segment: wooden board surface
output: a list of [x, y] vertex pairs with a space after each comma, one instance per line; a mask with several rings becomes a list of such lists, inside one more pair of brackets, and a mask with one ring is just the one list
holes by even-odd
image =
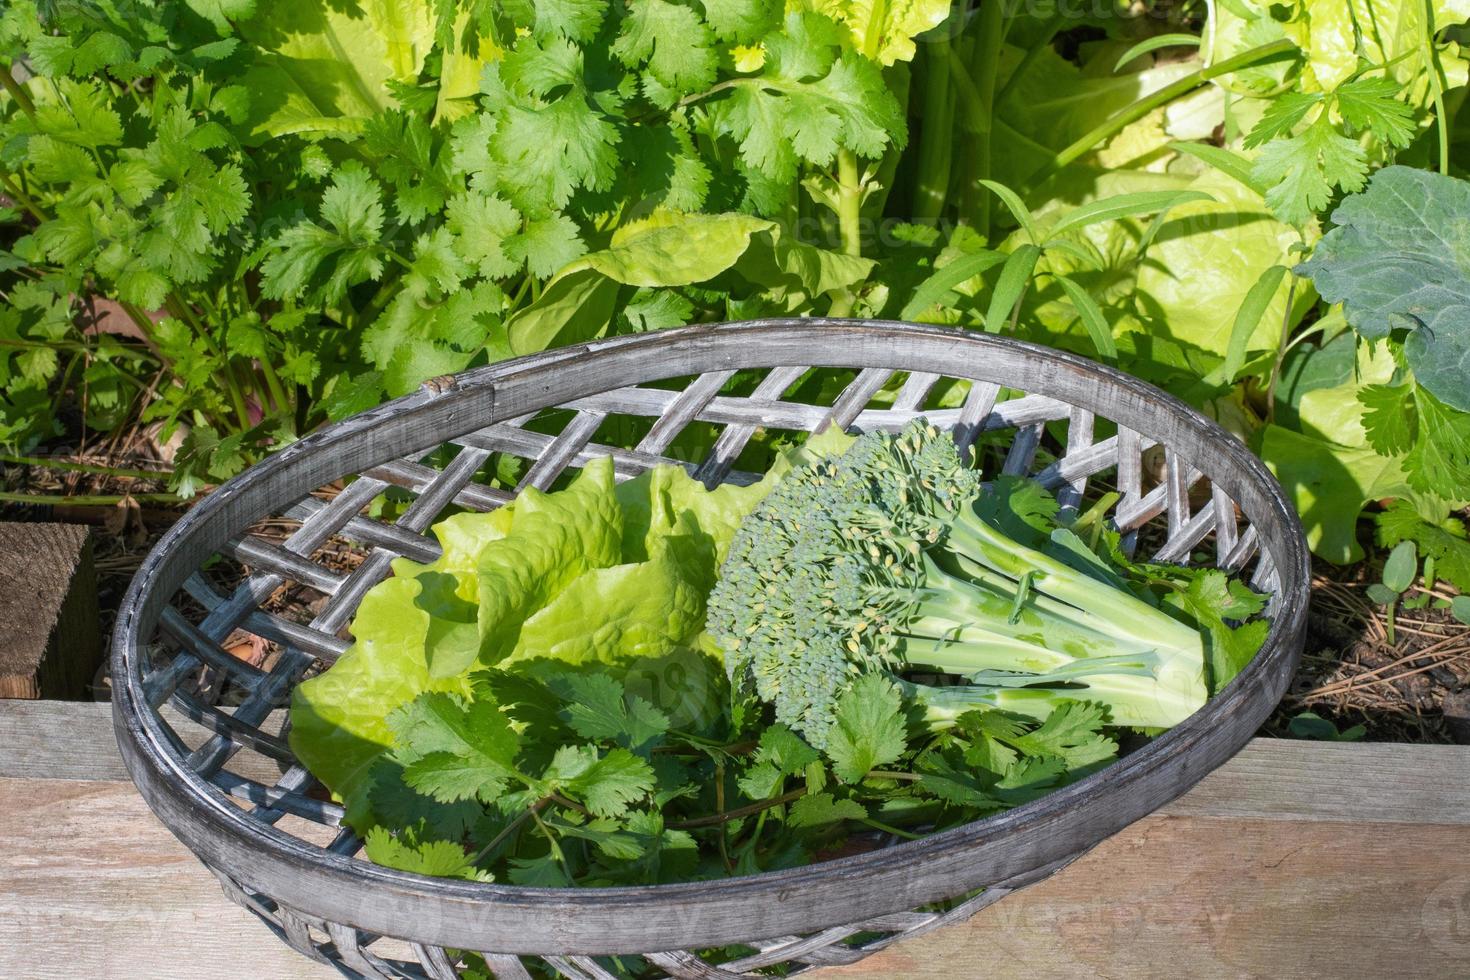
[[0, 522], [0, 621], [6, 628], [0, 635], [0, 698], [84, 698], [102, 659], [95, 576], [88, 528], [69, 524]]
[[[1327, 744], [1258, 740], [1180, 801], [1123, 831], [1053, 878], [1010, 897], [966, 922], [902, 944], [854, 966], [815, 974], [833, 980], [894, 978], [1291, 977], [1377, 978], [1468, 975], [1470, 942], [1470, 749], [1459, 747]], [[213, 877], [158, 824], [129, 783], [118, 780], [104, 705], [53, 705], [54, 711], [0, 704], [0, 920], [8, 923], [0, 951], [0, 978], [115, 977], [202, 980], [248, 975], [289, 980], [337, 976], [292, 951], [221, 894]]]

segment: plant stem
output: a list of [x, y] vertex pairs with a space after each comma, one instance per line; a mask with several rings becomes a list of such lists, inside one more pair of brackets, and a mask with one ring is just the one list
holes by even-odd
[[586, 807], [558, 793], [552, 792], [547, 798], [561, 806], [574, 810], [585, 816], [590, 816], [592, 815]]
[[142, 335], [144, 344], [155, 354], [159, 354], [158, 346], [153, 337], [153, 332], [155, 325], [152, 319], [135, 304], [120, 300], [118, 304], [133, 322]]
[[0, 502], [61, 506], [102, 506], [115, 505], [125, 500], [131, 500], [141, 503], [183, 503], [186, 499], [176, 494], [168, 493], [153, 493], [102, 495], [81, 495], [29, 494], [14, 492], [0, 492]]
[[36, 204], [7, 174], [0, 170], [0, 187], [4, 188], [5, 193], [27, 210], [37, 221], [45, 222], [47, 217]]
[[670, 829], [690, 829], [707, 826], [712, 826], [752, 815], [793, 801], [807, 794], [807, 789], [803, 787], [773, 798], [721, 813], [668, 824]]
[[1266, 390], [1266, 420], [1268, 424], [1273, 423], [1276, 403], [1276, 390], [1286, 354], [1290, 347], [1288, 340], [1296, 283], [1296, 276], [1289, 272], [1290, 280], [1278, 349]]
[[1421, 42], [1429, 80], [1431, 98], [1435, 107], [1438, 142], [1438, 170], [1443, 175], [1449, 175], [1449, 136], [1445, 105], [1442, 72], [1433, 39], [1434, 4], [1430, 0], [1425, 0], [1423, 10], [1426, 20]]
[[[725, 765], [723, 759], [717, 758], [715, 762], [715, 775], [716, 815], [723, 815], [726, 809], [725, 788]], [[720, 856], [727, 873], [733, 871], [733, 867], [728, 850], [727, 827], [726, 822], [721, 822], [718, 826], [718, 836], [717, 840]]]
[[1093, 129], [1056, 154], [1048, 164], [1029, 178], [1032, 189], [1039, 186], [1052, 176], [1128, 126], [1154, 110], [1221, 76], [1297, 50], [1295, 43], [1288, 39], [1282, 39], [1254, 48], [1186, 76], [1142, 98]]
[[175, 293], [169, 293], [165, 299], [165, 308], [173, 315], [188, 325], [196, 336], [203, 340], [210, 352], [222, 362], [218, 375], [224, 382], [241, 431], [247, 431], [252, 427], [243, 393], [229, 360], [218, 348], [212, 336], [184, 301]]
[[170, 471], [150, 471], [103, 466], [41, 457], [0, 454], [0, 462], [15, 465], [37, 467], [61, 471], [86, 473], [138, 479], [166, 479], [171, 475]]
[[872, 770], [867, 774], [867, 778], [891, 779], [902, 781], [920, 781], [922, 776], [911, 772], [876, 770]]
[[290, 401], [278, 376], [268, 358], [264, 358], [258, 361], [266, 386], [277, 411], [284, 411], [289, 408]]
[[918, 150], [917, 177], [912, 207], [913, 219], [919, 223], [934, 223], [942, 213], [947, 196], [951, 168], [953, 139], [952, 126], [954, 101], [949, 80], [949, 61], [950, 45], [947, 37], [941, 36], [925, 48], [925, 70], [922, 89], [923, 121]]
[[549, 804], [552, 798], [548, 796], [538, 800], [508, 823], [504, 828], [471, 859], [471, 864], [477, 864], [483, 860], [501, 844], [511, 836], [532, 817], [532, 815]]
[[29, 95], [14, 78], [8, 65], [0, 65], [0, 87], [4, 88], [16, 102], [19, 107], [29, 116], [34, 117], [35, 113], [35, 106]]
[[923, 835], [898, 828], [872, 818], [861, 818], [859, 822], [876, 830], [909, 840], [919, 839]]
[[845, 148], [838, 150], [838, 181], [839, 185], [838, 218], [842, 250], [844, 254], [861, 257], [862, 253], [861, 214], [861, 182], [857, 157], [851, 150]]
[[[862, 187], [857, 156], [849, 149], [843, 148], [838, 151], [838, 205], [837, 212], [841, 249], [844, 254], [856, 257], [862, 256], [861, 200]], [[850, 317], [856, 302], [856, 293], [849, 287], [836, 292], [828, 312], [831, 317]]]
[[989, 239], [990, 197], [979, 182], [990, 177], [996, 82], [1005, 25], [1004, 0], [985, 0], [978, 13], [979, 27], [971, 60], [971, 72], [965, 72], [963, 66], [953, 61], [951, 66], [957, 81], [963, 80], [972, 84], [977, 100], [976, 121], [983, 124], [976, 130], [971, 152], [965, 159], [966, 173], [961, 192], [960, 219], [971, 224], [980, 235]]

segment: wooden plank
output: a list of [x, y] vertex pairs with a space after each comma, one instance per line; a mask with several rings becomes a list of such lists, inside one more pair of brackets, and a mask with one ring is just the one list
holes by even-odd
[[[87, 780], [129, 780], [120, 757], [113, 732], [111, 703], [0, 700], [0, 777]], [[275, 761], [253, 753], [240, 753], [231, 768], [249, 777], [271, 785], [285, 769]], [[185, 717], [171, 705], [163, 707], [163, 714], [191, 750], [205, 743], [211, 732]], [[261, 727], [268, 732], [279, 732], [285, 713], [278, 708]]]
[[[1321, 821], [1361, 820], [1382, 823], [1427, 823], [1470, 826], [1470, 749], [1460, 746], [1406, 745], [1386, 743], [1330, 743], [1258, 738], [1223, 766], [1208, 775], [1193, 791], [1159, 811], [1165, 815]], [[113, 738], [110, 704], [97, 703], [0, 701], [0, 777], [79, 779], [127, 779]], [[241, 756], [237, 768], [253, 779], [272, 781], [281, 769], [272, 761]], [[191, 748], [203, 743], [205, 731], [166, 706], [165, 713]], [[280, 731], [283, 713], [278, 708], [262, 727], [269, 732]]]
[[[1160, 814], [1132, 825], [1053, 878], [1011, 896], [967, 922], [898, 945], [858, 964], [814, 974], [832, 980], [965, 977], [1028, 978], [1103, 976], [1138, 978], [1288, 976], [1382, 977], [1461, 976], [1470, 957], [1470, 932], [1463, 917], [1470, 901], [1470, 861], [1462, 822], [1412, 824], [1312, 819]], [[310, 980], [336, 975], [290, 950], [220, 892], [214, 879], [156, 822], [130, 784], [113, 781], [0, 779], [0, 919], [9, 923], [0, 952], [0, 975], [50, 980], [80, 976], [136, 976], [167, 980], [239, 976], [239, 964], [250, 963], [252, 975]], [[1331, 767], [1336, 778], [1377, 796], [1382, 787], [1340, 757]], [[1418, 750], [1399, 746], [1418, 780], [1433, 780], [1436, 760], [1412, 761]]]
[[147, 978], [151, 980], [229, 980], [243, 974], [280, 980], [311, 980], [339, 975], [290, 949], [247, 912], [226, 899], [215, 879], [154, 818], [132, 784], [118, 781], [53, 780], [0, 778], [0, 921], [5, 922], [5, 938], [0, 943], [0, 977], [34, 980], [71, 980], [83, 977]]
[[[1056, 876], [1008, 897], [966, 922], [902, 943], [851, 966], [818, 973], [833, 980], [976, 977], [1019, 978], [1321, 977], [1372, 978], [1465, 976], [1470, 959], [1470, 861], [1463, 826], [1153, 816], [1129, 827]], [[1351, 771], [1337, 769], [1340, 779], [1357, 778]]]
[[6, 628], [0, 638], [0, 698], [84, 698], [102, 659], [95, 576], [88, 529], [78, 524], [0, 522], [0, 621]]

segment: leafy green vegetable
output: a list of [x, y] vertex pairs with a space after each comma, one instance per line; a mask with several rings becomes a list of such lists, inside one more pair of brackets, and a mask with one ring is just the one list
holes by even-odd
[[[1098, 674], [1076, 669], [1067, 676], [1091, 687], [1044, 690], [1027, 684], [1062, 679], [1063, 670], [1005, 680], [998, 669], [981, 669], [988, 697], [972, 698], [965, 687], [929, 688], [930, 724], [915, 715], [915, 683], [882, 670], [856, 676], [833, 696], [831, 723], [813, 745], [807, 718], [790, 727], [726, 684], [721, 657], [738, 673], [741, 660], [705, 633], [707, 602], [719, 565], [738, 570], [749, 530], [765, 506], [839, 463], [863, 457], [876, 466], [887, 437], [850, 437], [833, 427], [778, 457], [763, 481], [707, 490], [680, 467], [662, 466], [616, 484], [610, 456], [595, 459], [566, 487], [550, 492], [523, 490], [514, 503], [488, 514], [455, 513], [434, 527], [442, 555], [428, 566], [398, 559], [393, 576], [367, 592], [352, 628], [356, 642], [330, 669], [298, 685], [292, 700], [292, 750], [346, 804], [346, 819], [377, 863], [421, 874], [546, 886], [651, 883], [744, 873], [809, 861], [845, 837], [871, 832], [915, 834], [1024, 803], [1109, 762], [1119, 749], [1107, 729], [1140, 720], [1115, 717], [1110, 703], [1074, 700], [1099, 693], [1125, 707]], [[1033, 483], [1008, 479], [1004, 497], [981, 498], [979, 514], [1025, 555], [991, 554], [1004, 563], [1042, 560], [1038, 579], [1027, 576], [1009, 622], [1027, 624], [1069, 575], [1081, 590], [1112, 594], [1115, 610], [1143, 616], [1158, 630], [1192, 638], [1196, 674], [1204, 670], [1202, 634], [1210, 636], [1218, 683], [1248, 658], [1257, 623], [1233, 630], [1226, 621], [1253, 617], [1261, 599], [1218, 573], [1127, 562], [1113, 534], [1101, 558], [1056, 519], [1056, 503]], [[899, 439], [918, 465], [961, 467], [952, 441], [916, 443], [933, 434], [921, 427]], [[1106, 583], [1124, 574], [1159, 591], [1125, 595]], [[945, 494], [954, 488], [941, 480], [909, 491]], [[1130, 671], [1113, 666], [1125, 687]]]
[[[840, 456], [814, 463], [785, 478], [744, 521], [709, 601], [710, 630], [724, 650], [731, 678], [774, 706], [777, 718], [829, 753], [845, 779], [901, 750], [874, 722], [879, 702], [904, 696], [917, 704], [928, 726], [941, 730], [966, 710], [991, 707], [1045, 720], [1061, 701], [1083, 699], [1102, 703], [1114, 723], [1148, 728], [1176, 725], [1206, 700], [1206, 655], [1199, 629], [1160, 611], [1156, 595], [1130, 592], [1118, 571], [1090, 551], [1074, 532], [1056, 524], [1057, 503], [1031, 483], [1003, 479], [984, 491], [952, 442], [920, 419], [896, 436], [865, 434]], [[1212, 673], [1220, 685], [1236, 674], [1265, 636], [1257, 626], [1236, 633], [1223, 620], [1247, 618], [1261, 609], [1261, 600], [1216, 572], [1163, 573], [1153, 578], [1177, 591], [1189, 617], [1210, 635]], [[959, 687], [888, 683], [893, 670], [922, 666], [970, 679]]]
[[[485, 515], [458, 515], [435, 527], [444, 553], [427, 566], [399, 558], [392, 577], [367, 592], [353, 624], [354, 645], [327, 671], [300, 684], [293, 693], [291, 742], [299, 758], [348, 805], [353, 822], [370, 822], [374, 766], [395, 741], [389, 717], [427, 695], [446, 696], [432, 703], [448, 710], [448, 695], [471, 700], [469, 724], [489, 718], [478, 705], [473, 678], [485, 668], [590, 665], [654, 668], [674, 663], [685, 686], [706, 683], [719, 672], [688, 667], [708, 657], [696, 644], [704, 619], [704, 597], [713, 582], [716, 563], [740, 518], [764, 490], [728, 485], [709, 492], [677, 467], [657, 468], [620, 485], [614, 483], [611, 458], [595, 459], [567, 489], [549, 494], [526, 488], [513, 506]], [[674, 689], [665, 696], [707, 705], [711, 692]], [[598, 619], [599, 629], [586, 630], [589, 615]]]
[[1451, 408], [1470, 412], [1470, 243], [1470, 182], [1395, 165], [1377, 172], [1364, 193], [1347, 198], [1332, 215], [1337, 226], [1324, 237], [1300, 272], [1311, 277], [1325, 300], [1343, 303], [1348, 321], [1364, 338], [1381, 339], [1396, 331], [1408, 332], [1403, 342], [1404, 355], [1418, 383]]

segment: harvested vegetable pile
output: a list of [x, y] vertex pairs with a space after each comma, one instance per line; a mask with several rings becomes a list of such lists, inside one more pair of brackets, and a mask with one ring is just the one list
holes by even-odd
[[1133, 561], [1100, 521], [1075, 518], [1034, 482], [1010, 477], [983, 484], [947, 435], [918, 420], [898, 434], [826, 432], [780, 458], [759, 484], [706, 489], [677, 466], [661, 466], [618, 485], [603, 457], [558, 492], [527, 491], [495, 513], [453, 515], [435, 527], [444, 554], [429, 566], [399, 559], [391, 577], [366, 594], [352, 628], [357, 642], [333, 667], [296, 688], [290, 739], [295, 754], [340, 798], [374, 862], [426, 874], [544, 886], [638, 884], [715, 878], [809, 863], [842, 848], [867, 848], [961, 824], [1029, 801], [1112, 762], [1122, 743], [1182, 721], [1240, 669], [1265, 639], [1262, 599], [1218, 571]]

